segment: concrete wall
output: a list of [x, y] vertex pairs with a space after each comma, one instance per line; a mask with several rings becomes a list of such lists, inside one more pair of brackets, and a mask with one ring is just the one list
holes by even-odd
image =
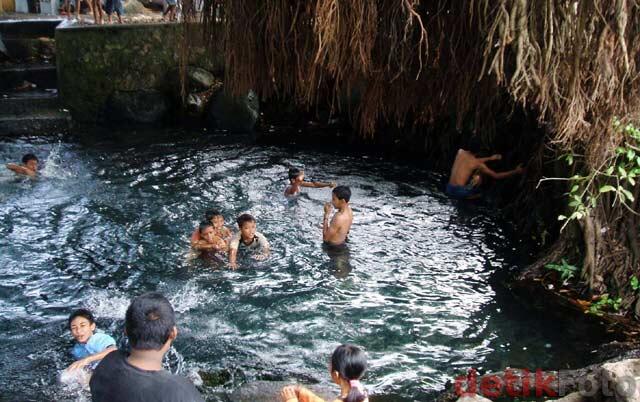
[[[110, 99], [116, 91], [124, 92], [157, 91], [175, 99], [179, 85], [178, 69], [181, 40], [182, 24], [143, 24], [88, 26], [68, 25], [59, 27], [55, 33], [58, 85], [63, 105], [70, 110], [75, 120], [90, 123], [109, 121], [109, 105]], [[216, 63], [204, 48], [200, 47], [198, 51], [193, 51], [188, 64], [202, 67], [214, 73], [221, 73], [221, 62]]]

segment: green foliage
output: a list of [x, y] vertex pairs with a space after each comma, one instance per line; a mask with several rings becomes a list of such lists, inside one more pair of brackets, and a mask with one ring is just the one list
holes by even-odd
[[[618, 204], [635, 213], [629, 204], [635, 201], [632, 191], [640, 175], [640, 129], [631, 124], [623, 125], [617, 118], [613, 123], [614, 129], [621, 131], [624, 135], [624, 140], [622, 145], [616, 148], [615, 155], [607, 162], [608, 166], [593, 170], [587, 175], [577, 174], [567, 179], [571, 185], [568, 195], [570, 212], [569, 216], [562, 215], [558, 216], [558, 220], [565, 221], [562, 230], [570, 221], [582, 219], [589, 215], [591, 209], [595, 207], [600, 199], [606, 195], [613, 195], [612, 206]], [[566, 154], [559, 157], [566, 161], [569, 166], [573, 165], [577, 156], [572, 154]]]
[[608, 294], [603, 294], [599, 300], [591, 304], [588, 311], [591, 314], [597, 315], [601, 315], [605, 312], [602, 310], [607, 310], [617, 312], [620, 308], [622, 301], [622, 299], [618, 297], [617, 299], [610, 298]]
[[568, 264], [566, 260], [563, 258], [560, 264], [556, 264], [550, 263], [545, 265], [545, 269], [553, 270], [559, 272], [561, 276], [561, 281], [566, 282], [575, 276], [576, 273], [579, 272], [579, 268], [573, 265]]
[[635, 292], [640, 293], [640, 282], [636, 276], [635, 275], [631, 277], [630, 284], [631, 287]]

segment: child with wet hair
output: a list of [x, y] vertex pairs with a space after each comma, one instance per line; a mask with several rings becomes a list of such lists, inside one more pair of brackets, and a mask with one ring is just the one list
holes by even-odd
[[[228, 243], [232, 236], [231, 230], [226, 227], [224, 217], [220, 211], [216, 210], [206, 210], [205, 215], [204, 222], [209, 222], [213, 227], [215, 235], [223, 240]], [[194, 248], [197, 243], [201, 240], [200, 233], [200, 228], [198, 227], [193, 231], [191, 238], [191, 243]]]
[[88, 366], [93, 369], [106, 355], [116, 350], [116, 341], [109, 335], [102, 333], [95, 333], [96, 327], [95, 319], [90, 311], [85, 309], [78, 309], [71, 313], [68, 320], [68, 324], [72, 335], [76, 342], [71, 352], [76, 361], [67, 368], [67, 371], [76, 370]]
[[22, 156], [22, 165], [10, 163], [5, 166], [10, 170], [17, 174], [35, 177], [37, 174], [39, 159], [33, 154], [29, 153]]
[[199, 226], [199, 240], [193, 246], [194, 249], [201, 252], [201, 256], [203, 254], [221, 252], [226, 252], [228, 247], [228, 243], [217, 235], [216, 234], [213, 224], [207, 221], [202, 221]]
[[300, 193], [301, 187], [322, 188], [329, 187], [327, 188], [332, 188], [336, 187], [336, 182], [304, 182], [304, 171], [295, 167], [289, 168], [288, 175], [290, 184], [286, 187], [284, 192], [285, 196], [290, 197], [295, 197]]
[[229, 264], [232, 269], [237, 269], [237, 258], [238, 250], [241, 248], [251, 253], [256, 260], [264, 260], [269, 257], [270, 250], [270, 246], [265, 236], [256, 230], [256, 220], [251, 214], [242, 214], [237, 219], [237, 223], [240, 231], [232, 237], [229, 243]]
[[[336, 348], [332, 354], [329, 368], [332, 379], [341, 389], [340, 397], [332, 402], [368, 402], [368, 397], [366, 392], [360, 381], [366, 370], [367, 366], [366, 357], [363, 351], [355, 345], [347, 344], [343, 344]], [[326, 402], [306, 388], [298, 386], [287, 386], [282, 389], [281, 394], [281, 402]]]

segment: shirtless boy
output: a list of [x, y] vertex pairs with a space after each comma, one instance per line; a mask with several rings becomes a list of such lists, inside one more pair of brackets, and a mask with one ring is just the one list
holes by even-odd
[[304, 171], [297, 168], [290, 168], [288, 174], [289, 179], [290, 183], [286, 188], [284, 194], [288, 197], [292, 197], [296, 196], [300, 193], [301, 187], [322, 188], [328, 187], [331, 188], [337, 187], [335, 182], [304, 182]]
[[[231, 232], [225, 225], [225, 221], [223, 215], [217, 210], [207, 210], [205, 213], [205, 218], [204, 222], [208, 222], [212, 225], [214, 234], [223, 240], [228, 244], [232, 236]], [[200, 231], [200, 227], [197, 227], [192, 234], [191, 239], [191, 244], [195, 249], [195, 245], [201, 240]]]
[[[353, 221], [353, 214], [349, 204], [351, 193], [349, 187], [340, 185], [334, 188], [332, 192], [332, 198], [331, 203], [325, 203], [324, 207], [323, 230], [323, 240], [325, 244], [332, 246], [341, 246], [345, 244], [351, 226]], [[329, 216], [332, 210], [332, 206], [338, 210], [333, 216], [329, 223]]]
[[487, 162], [501, 160], [503, 156], [496, 154], [489, 157], [478, 158], [471, 152], [463, 149], [459, 149], [452, 167], [450, 178], [446, 188], [446, 193], [453, 198], [464, 199], [473, 199], [478, 198], [482, 195], [479, 188], [482, 181], [482, 176], [485, 175], [494, 179], [504, 179], [524, 172], [522, 165], [518, 165], [515, 169], [509, 171], [497, 173], [486, 165]]
[[199, 227], [199, 240], [192, 245], [192, 247], [203, 255], [211, 253], [226, 252], [228, 247], [228, 243], [216, 234], [214, 227], [210, 222], [203, 221]]
[[10, 163], [6, 165], [7, 168], [17, 174], [30, 176], [31, 177], [35, 177], [37, 174], [39, 160], [34, 154], [27, 154], [22, 157], [22, 164], [16, 164]]

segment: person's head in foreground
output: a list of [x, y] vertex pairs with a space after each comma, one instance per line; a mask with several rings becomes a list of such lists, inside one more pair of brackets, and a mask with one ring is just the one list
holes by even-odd
[[177, 336], [177, 328], [175, 324], [175, 318], [174, 311], [170, 303], [162, 294], [155, 292], [148, 292], [133, 299], [126, 312], [125, 321], [125, 331], [132, 349], [141, 350], [152, 350], [165, 352], [170, 348], [171, 344]]
[[211, 223], [216, 230], [217, 230], [221, 229], [224, 225], [224, 218], [221, 212], [217, 210], [207, 210], [205, 214], [206, 221]]
[[348, 186], [341, 185], [336, 187], [332, 190], [332, 204], [335, 208], [340, 209], [345, 207], [349, 203], [351, 196], [351, 191]]
[[294, 167], [293, 167], [289, 169], [288, 174], [289, 180], [291, 184], [299, 184], [303, 182], [304, 180], [304, 171], [298, 168]]
[[366, 370], [367, 364], [365, 353], [361, 349], [354, 345], [348, 344], [343, 344], [335, 349], [331, 357], [330, 366], [330, 373], [333, 381], [344, 389], [349, 389], [348, 393], [344, 401], [347, 402], [361, 402], [367, 400], [367, 395], [360, 381]]
[[[366, 357], [363, 351], [355, 345], [347, 344], [343, 344], [336, 348], [333, 353], [329, 365], [329, 369], [332, 380], [340, 387], [341, 391], [340, 396], [336, 401], [349, 402], [368, 402], [368, 397], [366, 392], [360, 381], [366, 370], [367, 366]], [[287, 386], [282, 389], [280, 396], [282, 402], [300, 402], [315, 401], [320, 399], [311, 391], [301, 386]]]
[[237, 219], [237, 223], [240, 230], [241, 236], [243, 240], [253, 239], [255, 235], [256, 231], [256, 220], [252, 215], [248, 214], [241, 214]]
[[79, 309], [72, 312], [68, 320], [68, 324], [73, 338], [79, 343], [86, 344], [94, 333], [96, 327], [95, 320], [91, 312], [85, 309]]

